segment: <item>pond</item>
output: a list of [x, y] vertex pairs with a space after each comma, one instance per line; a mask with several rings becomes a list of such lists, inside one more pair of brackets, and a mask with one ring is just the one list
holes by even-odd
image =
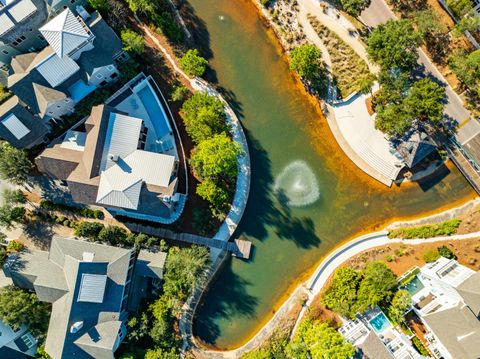
[[253, 242], [252, 258], [248, 261], [230, 259], [210, 289], [199, 309], [194, 325], [194, 334], [203, 341], [218, 348], [234, 348], [248, 340], [270, 317], [290, 292], [313, 271], [315, 266], [327, 252], [340, 243], [359, 233], [377, 229], [394, 219], [417, 216], [423, 213], [437, 211], [474, 197], [474, 193], [456, 169], [450, 166], [445, 166], [434, 179], [388, 188], [374, 181], [360, 171], [343, 153], [336, 143], [318, 106], [307, 96], [297, 80], [291, 75], [287, 63], [270, 31], [266, 29], [251, 0], [191, 0], [192, 11], [199, 18], [198, 27], [203, 29], [197, 43], [203, 47], [203, 54], [208, 55], [213, 72], [210, 76], [217, 83], [243, 123], [250, 148], [252, 168], [252, 179], [250, 197], [242, 222], [235, 235]]

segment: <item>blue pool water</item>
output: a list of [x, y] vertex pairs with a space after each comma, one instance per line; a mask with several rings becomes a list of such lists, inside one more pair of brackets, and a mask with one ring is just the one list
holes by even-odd
[[390, 325], [387, 318], [386, 317], [383, 313], [380, 313], [370, 321], [370, 323], [374, 330], [378, 333], [382, 332], [384, 330]]
[[419, 292], [420, 290], [424, 288], [424, 286], [417, 276], [415, 276], [410, 282], [405, 285], [405, 288], [410, 294], [412, 296]]
[[162, 138], [170, 133], [171, 131], [166, 114], [157, 97], [152, 88], [148, 85], [137, 92], [138, 97], [140, 98], [147, 112], [154, 127], [157, 138], [161, 139]]
[[70, 92], [70, 96], [75, 102], [79, 102], [80, 101], [96, 89], [96, 86], [92, 85], [88, 85], [83, 82], [83, 80], [79, 80], [71, 86], [68, 90]]

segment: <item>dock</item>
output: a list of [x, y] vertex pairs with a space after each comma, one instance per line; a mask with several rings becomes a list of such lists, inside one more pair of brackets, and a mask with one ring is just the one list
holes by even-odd
[[249, 241], [236, 239], [232, 242], [227, 242], [212, 238], [205, 237], [187, 233], [179, 233], [163, 228], [158, 228], [135, 223], [126, 222], [125, 225], [128, 229], [134, 232], [144, 233], [148, 235], [192, 244], [206, 246], [212, 248], [220, 249], [232, 253], [232, 256], [242, 259], [249, 259], [252, 243]]

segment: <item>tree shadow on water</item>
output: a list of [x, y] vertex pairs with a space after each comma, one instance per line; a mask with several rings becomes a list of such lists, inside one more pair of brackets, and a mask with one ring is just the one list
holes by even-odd
[[281, 239], [293, 241], [299, 248], [305, 248], [318, 247], [321, 241], [315, 233], [315, 224], [311, 218], [305, 217], [298, 217], [293, 214], [288, 203], [288, 199], [284, 192], [274, 192], [274, 184], [275, 180], [272, 173], [271, 164], [268, 154], [258, 141], [253, 136], [248, 130], [245, 130], [249, 148], [251, 163], [251, 181], [249, 199], [242, 221], [235, 235], [238, 236], [243, 235], [255, 238], [262, 241], [267, 240], [269, 233], [269, 227]]
[[213, 282], [209, 290], [214, 293], [222, 292], [222, 296], [215, 296], [215, 300], [208, 300], [211, 293], [206, 293], [206, 300], [202, 301], [196, 312], [197, 314], [193, 322], [194, 323], [193, 332], [195, 336], [200, 336], [202, 340], [209, 344], [215, 345], [218, 338], [221, 334], [221, 330], [217, 321], [222, 318], [229, 318], [234, 317], [241, 320], [241, 318], [251, 318], [255, 317], [255, 310], [258, 304], [257, 298], [248, 293], [248, 287], [253, 284], [240, 277], [232, 271], [232, 258], [229, 258], [225, 264], [225, 266], [222, 270], [222, 276]]

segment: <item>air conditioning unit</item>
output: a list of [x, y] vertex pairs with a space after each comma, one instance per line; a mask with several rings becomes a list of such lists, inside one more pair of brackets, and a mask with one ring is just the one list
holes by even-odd
[[83, 321], [78, 321], [73, 324], [70, 329], [70, 333], [74, 334], [78, 332], [78, 331], [82, 329], [83, 325]]

